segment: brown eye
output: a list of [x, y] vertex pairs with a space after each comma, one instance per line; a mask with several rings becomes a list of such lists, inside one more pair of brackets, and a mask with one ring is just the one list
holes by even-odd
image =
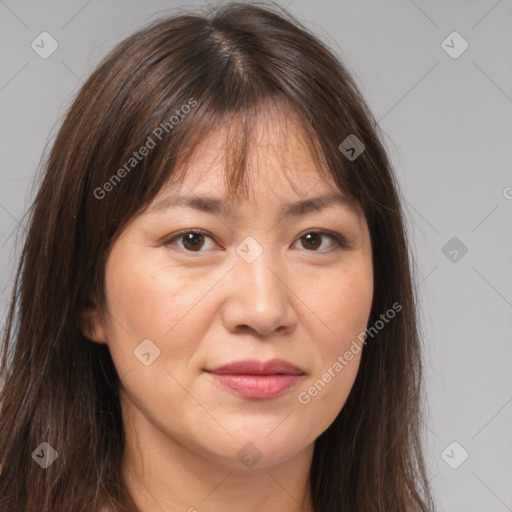
[[312, 249], [316, 249], [321, 245], [321, 241], [322, 235], [318, 233], [311, 233], [304, 235], [301, 239], [306, 241], [306, 243], [305, 248]]
[[[301, 244], [302, 248], [310, 252], [329, 252], [338, 248], [346, 248], [346, 245], [341, 237], [329, 232], [320, 230], [318, 231], [312, 231], [308, 232], [297, 239]], [[162, 243], [166, 246], [178, 245], [179, 248], [186, 252], [204, 252], [212, 248], [213, 246], [208, 247], [207, 241], [211, 240], [214, 245], [214, 242], [212, 237], [206, 233], [199, 230], [189, 230], [177, 234]], [[324, 241], [331, 239], [331, 244], [326, 247]]]
[[207, 239], [211, 239], [211, 237], [205, 233], [195, 230], [188, 230], [190, 231], [183, 232], [176, 235], [164, 242], [165, 246], [174, 245], [178, 241], [182, 241], [182, 243], [177, 246], [186, 251], [191, 252], [204, 252], [203, 248]]
[[204, 236], [202, 233], [190, 232], [183, 235], [181, 235], [183, 242], [184, 240], [183, 246], [188, 250], [193, 250], [200, 249], [204, 243]]
[[331, 244], [331, 248], [334, 245], [334, 248], [341, 247], [345, 246], [341, 239], [333, 234], [323, 231], [311, 231], [301, 236], [298, 240], [300, 239], [302, 247], [310, 251], [315, 252], [324, 252], [325, 248], [318, 251], [317, 249], [322, 246], [322, 242], [323, 242], [325, 238], [333, 240], [334, 244]]

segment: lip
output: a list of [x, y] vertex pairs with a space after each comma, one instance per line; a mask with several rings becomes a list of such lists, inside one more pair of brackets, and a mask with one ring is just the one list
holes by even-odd
[[254, 359], [237, 361], [226, 364], [205, 370], [208, 372], [216, 374], [259, 375], [274, 375], [278, 374], [291, 375], [303, 375], [304, 373], [301, 369], [289, 362], [283, 359], [272, 359], [264, 362]]
[[237, 361], [205, 370], [218, 384], [243, 397], [255, 399], [269, 399], [282, 395], [294, 387], [302, 378], [305, 374], [301, 369], [289, 362], [282, 359], [274, 359], [264, 362], [254, 359], [250, 360]]

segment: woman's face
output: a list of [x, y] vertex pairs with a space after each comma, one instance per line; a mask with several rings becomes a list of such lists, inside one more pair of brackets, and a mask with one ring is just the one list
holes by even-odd
[[[223, 181], [223, 132], [217, 132], [199, 147], [191, 161], [184, 183], [162, 190], [149, 208], [128, 224], [111, 249], [106, 268], [106, 312], [89, 337], [95, 341], [107, 343], [121, 381], [122, 416], [137, 426], [137, 436], [155, 436], [231, 467], [270, 467], [312, 447], [312, 443], [333, 421], [342, 408], [354, 382], [361, 358], [358, 336], [367, 326], [373, 294], [372, 254], [368, 228], [363, 213], [342, 202], [328, 202], [316, 209], [306, 202], [304, 208], [290, 205], [340, 191], [320, 178], [315, 161], [300, 137], [265, 124], [249, 157], [253, 192], [248, 201], [228, 201]], [[337, 235], [348, 244], [347, 248], [338, 246], [335, 238], [322, 229]], [[239, 362], [232, 367], [212, 373], [218, 367]], [[262, 365], [274, 359], [285, 360], [275, 364]], [[186, 207], [184, 197], [195, 202]]]

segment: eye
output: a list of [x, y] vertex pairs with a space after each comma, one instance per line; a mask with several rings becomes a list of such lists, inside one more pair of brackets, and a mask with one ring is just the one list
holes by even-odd
[[[302, 247], [311, 252], [329, 252], [338, 248], [349, 248], [340, 235], [322, 230], [316, 230], [307, 232], [299, 237], [296, 243], [302, 241]], [[205, 241], [209, 239], [214, 243], [211, 236], [201, 230], [189, 230], [177, 234], [164, 241], [163, 245], [168, 246], [175, 245], [175, 243], [183, 241], [183, 243], [177, 246], [187, 252], [205, 252], [201, 250], [205, 245]], [[325, 238], [331, 239], [331, 245], [332, 249], [324, 249], [318, 250], [319, 246], [321, 248]]]
[[205, 238], [210, 238], [208, 239], [213, 240], [211, 236], [200, 230], [188, 230], [180, 233], [163, 242], [165, 246], [173, 245], [175, 240], [184, 241], [183, 245], [178, 246], [186, 251], [191, 252], [205, 252], [200, 250], [204, 244]]
[[348, 248], [341, 236], [322, 230], [317, 230], [313, 231], [310, 231], [306, 233], [299, 237], [297, 241], [305, 241], [301, 245], [308, 250], [313, 249], [312, 253], [313, 252], [326, 252], [325, 249], [319, 250], [321, 251], [315, 250], [322, 246], [323, 239], [328, 238], [334, 241], [334, 249], [327, 249], [327, 253], [338, 248]]

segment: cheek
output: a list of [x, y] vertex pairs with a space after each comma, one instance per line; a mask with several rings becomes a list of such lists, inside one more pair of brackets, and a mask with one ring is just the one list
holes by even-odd
[[[337, 360], [338, 351], [334, 351], [330, 363], [313, 376], [299, 391], [297, 397], [298, 407], [303, 418], [309, 418], [310, 436], [316, 438], [328, 428], [336, 418], [342, 409], [351, 391], [358, 372], [361, 354], [355, 355], [351, 361], [343, 363]], [[343, 351], [340, 355], [342, 358]]]
[[316, 339], [322, 341], [318, 348], [323, 354], [323, 360], [324, 364], [330, 365], [337, 356], [343, 354], [366, 328], [370, 313], [373, 297], [373, 275], [371, 266], [362, 264], [351, 268], [344, 276], [329, 280], [313, 298], [311, 309], [316, 313], [321, 320], [327, 334]]
[[362, 336], [367, 326], [373, 297], [373, 276], [370, 265], [356, 267], [352, 267], [345, 278], [332, 279], [318, 289], [318, 293], [310, 297], [311, 310], [322, 320], [316, 322], [315, 349], [319, 357], [314, 373], [300, 390], [298, 400], [307, 413], [318, 419], [317, 428], [326, 429], [334, 420], [342, 408], [352, 388], [358, 372], [363, 347]]
[[[130, 253], [129, 247], [123, 247], [118, 252], [112, 251], [106, 270], [106, 287], [108, 311], [107, 336], [110, 350], [119, 375], [125, 375], [128, 371], [135, 370], [132, 374], [144, 379], [139, 373], [143, 371], [145, 376], [164, 369], [174, 369], [180, 371], [178, 367], [185, 367], [196, 349], [197, 342], [203, 338], [208, 314], [204, 307], [197, 307], [200, 298], [205, 292], [205, 282], [201, 285], [171, 268], [163, 267], [161, 262], [155, 261], [140, 254]], [[156, 348], [149, 344], [157, 356], [149, 367], [144, 367], [136, 357], [142, 342], [149, 339]], [[201, 314], [201, 322], [197, 321], [197, 314]]]
[[138, 338], [154, 337], [161, 340], [176, 329], [181, 329], [180, 323], [193, 309], [201, 295], [201, 286], [193, 280], [172, 268], [165, 267], [159, 262], [146, 258], [142, 255], [137, 256], [126, 251], [122, 258], [114, 253], [107, 267], [107, 300], [112, 312], [129, 333]]
[[[141, 255], [130, 254], [129, 248], [123, 247], [123, 252], [112, 252], [106, 268], [106, 280], [107, 302], [109, 308], [108, 337], [109, 349], [118, 373], [131, 400], [149, 417], [157, 421], [158, 416], [155, 411], [164, 411], [170, 402], [184, 405], [175, 406], [174, 410], [184, 414], [188, 403], [182, 387], [177, 382], [189, 388], [194, 376], [188, 368], [209, 323], [207, 301], [199, 301], [212, 285], [206, 280], [196, 279], [177, 271], [166, 264]], [[150, 365], [145, 366], [139, 357], [149, 352]]]

